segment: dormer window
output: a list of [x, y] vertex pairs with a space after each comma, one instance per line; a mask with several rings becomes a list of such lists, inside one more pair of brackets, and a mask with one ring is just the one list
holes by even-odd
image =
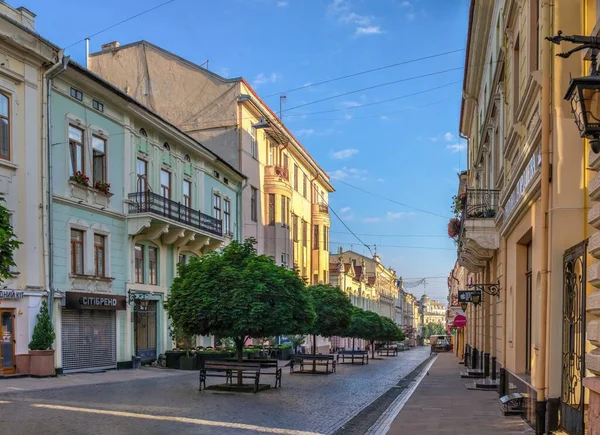
[[164, 142], [163, 147], [164, 150], [166, 151], [170, 151], [170, 145], [166, 142]]
[[147, 134], [144, 128], [140, 128], [139, 133], [141, 136], [146, 137], [147, 137]]
[[190, 162], [191, 160], [189, 155], [187, 153], [184, 157], [184, 161], [186, 162]]

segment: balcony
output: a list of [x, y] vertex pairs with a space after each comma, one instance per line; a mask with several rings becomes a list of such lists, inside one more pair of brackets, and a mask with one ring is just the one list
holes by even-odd
[[330, 222], [329, 209], [328, 204], [322, 202], [312, 203], [312, 212], [313, 222], [317, 224], [323, 224], [329, 226]]
[[265, 191], [268, 193], [282, 194], [286, 196], [291, 196], [292, 192], [292, 188], [289, 179], [289, 173], [288, 169], [282, 166], [275, 165], [265, 166], [264, 179]]
[[218, 246], [223, 242], [222, 221], [152, 192], [129, 193], [128, 223], [129, 235], [135, 235], [144, 234], [148, 240], [155, 240], [162, 237], [164, 243], [169, 244], [177, 243], [178, 246], [193, 250], [201, 250], [208, 245]]
[[459, 264], [472, 271], [482, 270], [486, 264], [493, 256], [495, 251], [499, 249], [499, 233], [495, 223], [495, 218], [498, 212], [499, 198], [499, 190], [467, 189], [462, 205], [462, 212], [460, 222], [460, 234], [458, 242], [458, 256]]

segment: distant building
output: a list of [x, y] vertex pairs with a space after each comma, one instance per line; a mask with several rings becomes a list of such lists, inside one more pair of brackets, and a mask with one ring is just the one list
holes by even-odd
[[429, 323], [433, 323], [442, 324], [445, 329], [446, 321], [446, 307], [443, 303], [430, 299], [428, 295], [424, 294], [421, 298], [419, 302], [419, 314], [421, 318], [421, 326]]

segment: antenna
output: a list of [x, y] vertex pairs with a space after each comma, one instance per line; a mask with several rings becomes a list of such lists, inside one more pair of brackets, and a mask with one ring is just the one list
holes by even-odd
[[282, 104], [283, 102], [287, 102], [287, 97], [285, 94], [281, 94], [279, 100], [280, 98], [280, 105], [279, 118], [282, 123]]
[[204, 63], [199, 66], [202, 67], [205, 65], [206, 65], [206, 68], [204, 68], [208, 70], [209, 68], [209, 59], [207, 59]]

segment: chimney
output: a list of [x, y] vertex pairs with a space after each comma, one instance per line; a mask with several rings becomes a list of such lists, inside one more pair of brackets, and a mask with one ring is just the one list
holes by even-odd
[[343, 252], [343, 248], [341, 245], [338, 249], [338, 254], [342, 254]]
[[117, 41], [113, 41], [102, 45], [101, 48], [102, 52], [108, 51], [118, 48], [120, 45], [121, 44]]
[[35, 22], [36, 14], [30, 11], [26, 8], [22, 6], [18, 8], [17, 9], [21, 16], [21, 20], [20, 20], [22, 25], [30, 29], [35, 31]]
[[376, 254], [374, 254], [373, 259], [378, 263], [382, 262], [381, 261], [379, 256], [376, 252]]

